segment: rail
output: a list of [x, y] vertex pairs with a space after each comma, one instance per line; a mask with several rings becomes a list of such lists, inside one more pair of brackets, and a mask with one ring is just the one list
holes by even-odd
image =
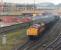
[[[43, 42], [41, 41], [41, 39], [39, 41], [36, 42], [36, 41], [31, 43], [29, 42], [25, 44], [23, 46], [19, 46], [16, 50], [34, 50], [35, 49], [36, 50], [38, 47], [42, 46], [44, 43], [48, 42], [46, 40], [43, 40]], [[59, 25], [59, 23], [60, 21], [58, 21], [56, 25], [55, 24], [52, 30], [55, 30], [58, 24]], [[30, 43], [30, 45], [28, 43]], [[59, 27], [59, 26], [58, 26]], [[49, 32], [48, 32], [49, 33]], [[52, 32], [51, 32], [52, 33]], [[45, 38], [44, 38], [45, 39]], [[35, 49], [36, 48], [36, 49]]]
[[[46, 41], [46, 38], [43, 39], [44, 41], [41, 41], [28, 50], [38, 50], [38, 48], [42, 47], [44, 44], [49, 43]], [[58, 23], [56, 25], [54, 25], [54, 27], [50, 30], [51, 32], [48, 32], [49, 34], [52, 34], [58, 30], [56, 29], [58, 24], [58, 27], [60, 27]], [[55, 29], [56, 31], [54, 31]], [[52, 32], [53, 31], [53, 33]], [[48, 35], [47, 36], [48, 36]], [[49, 38], [49, 37], [48, 37]]]
[[0, 27], [0, 34], [5, 32], [5, 33], [13, 30], [21, 28], [22, 30], [22, 28], [26, 28], [32, 24], [29, 24], [33, 22], [29, 22], [27, 23], [22, 23], [16, 24], [9, 26], [4, 27]]
[[47, 46], [44, 50], [53, 49], [53, 50], [58, 49], [55, 47], [58, 47], [61, 43], [61, 33], [56, 39]]
[[54, 33], [58, 33], [56, 34], [60, 33], [55, 39], [55, 40], [50, 43], [50, 44], [46, 46], [44, 50], [55, 50], [60, 47], [61, 41], [61, 32], [60, 34], [61, 27], [60, 29], [61, 25], [61, 22], [60, 25], [58, 28], [60, 28]]

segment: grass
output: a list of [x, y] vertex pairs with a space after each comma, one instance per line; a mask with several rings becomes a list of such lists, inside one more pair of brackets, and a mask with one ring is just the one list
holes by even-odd
[[1, 39], [0, 37], [0, 50], [12, 50], [12, 49], [16, 43], [16, 42], [21, 41], [19, 40], [26, 36], [26, 29], [21, 29], [23, 30], [18, 30], [10, 32], [7, 33], [7, 44], [6, 45], [2, 45], [1, 42], [2, 44]]

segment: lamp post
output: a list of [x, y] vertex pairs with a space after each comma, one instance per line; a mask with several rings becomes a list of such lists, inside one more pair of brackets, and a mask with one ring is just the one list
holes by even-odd
[[34, 11], [36, 10], [35, 7], [36, 9], [35, 4], [35, 0], [34, 1], [34, 9], [33, 16], [36, 16], [36, 12]]
[[35, 0], [34, 1], [34, 14], [35, 12]]
[[[2, 33], [2, 38], [1, 36], [2, 40], [2, 44], [5, 45], [6, 43], [6, 39], [7, 35], [4, 33]], [[5, 1], [1, 0], [1, 3], [2, 7], [1, 5], [2, 11], [2, 15], [5, 15], [4, 14], [4, 2]], [[4, 16], [2, 16], [2, 17], [3, 17]]]
[[35, 15], [36, 17], [35, 10], [35, 0], [34, 1], [34, 7], [32, 19], [35, 20], [34, 17]]
[[2, 36], [2, 44], [5, 45], [6, 45], [7, 40], [7, 36], [8, 35], [4, 34]]

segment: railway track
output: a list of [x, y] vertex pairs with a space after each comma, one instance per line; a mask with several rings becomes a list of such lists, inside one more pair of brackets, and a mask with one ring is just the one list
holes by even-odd
[[[59, 28], [58, 31], [55, 32], [60, 34], [49, 45], [46, 46], [44, 50], [61, 50], [61, 28], [60, 27], [61, 27], [61, 23], [60, 23], [60, 27], [58, 27]], [[59, 32], [58, 32], [59, 31]]]
[[61, 49], [60, 46], [61, 48], [61, 33], [58, 37], [57, 35], [57, 38], [47, 46], [44, 50], [52, 49], [53, 50], [57, 50]]
[[26, 43], [21, 46], [18, 47], [13, 50], [24, 50], [30, 45], [34, 42], [32, 41], [33, 42], [27, 41]]
[[[45, 47], [57, 37], [58, 35], [59, 33], [60, 35], [60, 30], [59, 32], [61, 25], [60, 21], [61, 23], [61, 19], [56, 25], [55, 28], [52, 29], [49, 34], [52, 34], [49, 36], [48, 34], [49, 37], [47, 38], [51, 39], [52, 38], [52, 40], [50, 40], [50, 42], [48, 42], [48, 44], [44, 46], [43, 45], [38, 47], [38, 48], [42, 47], [44, 49], [43, 47]], [[36, 50], [37, 50], [37, 49], [36, 48]], [[39, 48], [39, 50], [40, 50], [40, 49]], [[42, 50], [42, 49], [41, 48], [41, 50]]]
[[[48, 43], [46, 40], [44, 36], [44, 39], [43, 39], [44, 41], [41, 41], [35, 45], [36, 45], [32, 46], [32, 48], [29, 49], [29, 50], [38, 50], [38, 48], [39, 48], [45, 44]], [[55, 25], [54, 26], [49, 34], [51, 33], [52, 34], [52, 30], [54, 31], [56, 29], [57, 30], [59, 29], [59, 27], [57, 27], [57, 25], [59, 26], [58, 23]], [[61, 22], [59, 21], [59, 23]], [[56, 33], [57, 31], [55, 31]], [[56, 28], [57, 28], [57, 29]]]
[[20, 46], [16, 49], [14, 50], [29, 50], [31, 48], [33, 48], [31, 47], [39, 43], [40, 43], [41, 40], [37, 40], [39, 41], [27, 41], [24, 45]]
[[[17, 45], [17, 44], [14, 45], [14, 48], [12, 48], [12, 50], [17, 50], [18, 47], [18, 49], [21, 48], [19, 46], [24, 47], [24, 45], [26, 45], [29, 41], [27, 41], [28, 39], [27, 37], [24, 37], [20, 39], [25, 41], [24, 43], [21, 43], [21, 45], [19, 45], [20, 43]], [[16, 42], [15, 43], [16, 43]]]
[[14, 50], [29, 50], [31, 48], [33, 48], [31, 47], [39, 43], [40, 43], [41, 40], [37, 41], [28, 41], [23, 45], [19, 47], [16, 49]]
[[10, 25], [11, 26], [0, 27], [0, 34], [8, 32], [12, 32], [10, 31], [15, 30], [22, 28], [21, 29], [29, 27], [30, 24], [28, 24], [32, 22], [27, 22], [29, 23], [21, 23]]
[[[39, 47], [37, 46], [42, 46], [43, 44], [47, 42], [48, 41], [41, 39], [43, 40], [40, 39], [39, 41], [29, 42], [25, 43], [24, 45], [17, 48], [16, 50], [36, 50], [34, 49]], [[54, 25], [54, 28], [57, 27], [59, 20], [56, 25], [55, 27]], [[49, 31], [48, 32], [49, 34]], [[46, 33], [47, 33], [47, 32], [46, 31]], [[46, 36], [46, 35], [45, 34], [45, 36]], [[44, 39], [45, 39], [45, 38], [44, 37]], [[28, 44], [29, 43], [31, 44]]]

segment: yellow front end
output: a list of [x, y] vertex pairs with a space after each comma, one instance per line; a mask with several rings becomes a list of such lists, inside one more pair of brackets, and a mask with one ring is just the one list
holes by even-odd
[[27, 35], [30, 36], [37, 36], [38, 34], [38, 29], [34, 28], [29, 28], [27, 31]]

